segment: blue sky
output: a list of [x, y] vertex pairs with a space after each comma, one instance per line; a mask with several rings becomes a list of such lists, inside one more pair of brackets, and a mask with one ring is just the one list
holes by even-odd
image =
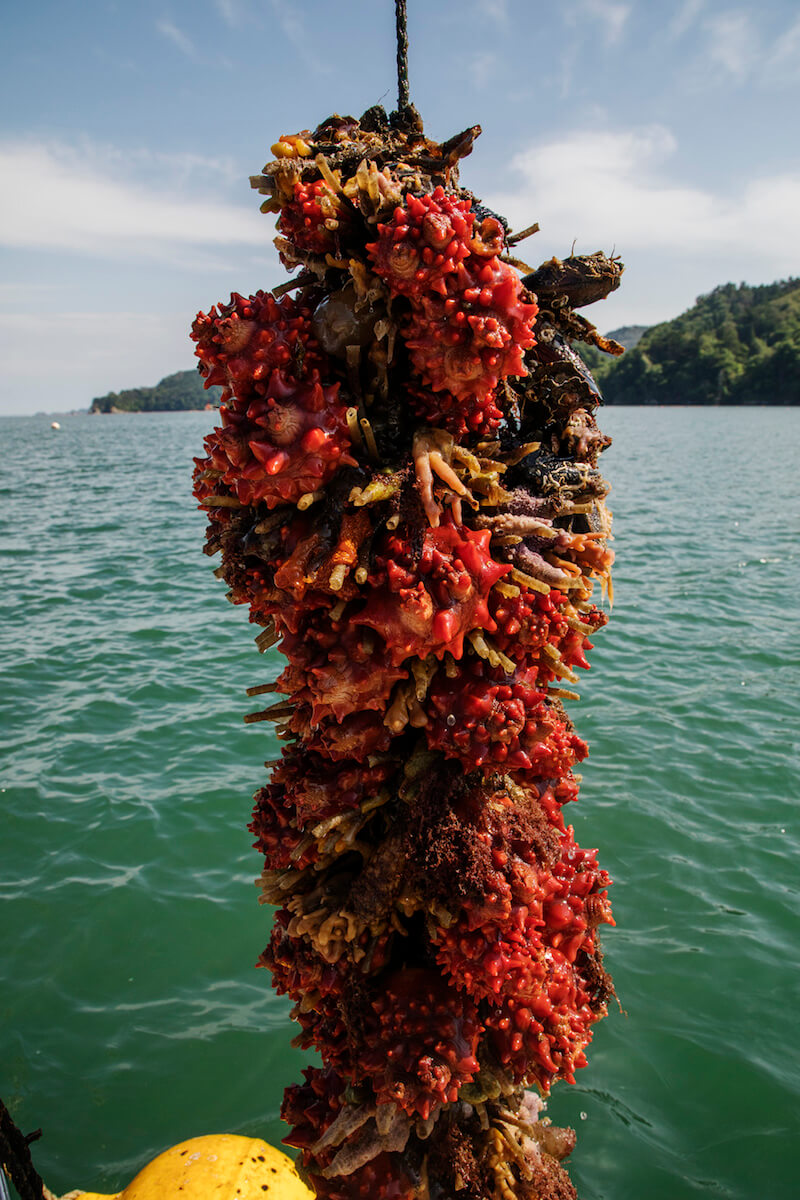
[[[140, 0], [135, 4], [96, 0], [35, 0], [5, 8], [0, 139], [0, 345], [4, 363], [0, 413], [85, 407], [95, 395], [156, 380], [194, 363], [187, 332], [195, 313], [236, 290], [246, 293], [285, 279], [271, 246], [275, 218], [262, 216], [247, 177], [261, 169], [278, 134], [313, 126], [333, 111], [357, 115], [374, 103], [395, 104], [393, 0]], [[763, 0], [757, 5], [711, 0], [408, 0], [411, 94], [431, 136], [440, 139], [477, 122], [485, 131], [462, 169], [462, 181], [519, 228], [538, 219], [542, 231], [518, 249], [534, 265], [552, 255], [616, 249], [628, 265], [620, 292], [587, 312], [605, 332], [624, 323], [651, 324], [685, 311], [699, 294], [731, 279], [759, 283], [800, 273], [798, 123], [800, 108], [800, 11], [795, 0]]]

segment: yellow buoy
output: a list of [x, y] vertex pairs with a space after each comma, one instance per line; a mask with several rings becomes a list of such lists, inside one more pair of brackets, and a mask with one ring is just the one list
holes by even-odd
[[154, 1159], [119, 1193], [112, 1195], [89, 1192], [78, 1193], [77, 1200], [169, 1200], [174, 1197], [185, 1200], [314, 1200], [313, 1194], [300, 1179], [290, 1158], [262, 1140], [234, 1135], [221, 1134], [193, 1138], [170, 1148]]

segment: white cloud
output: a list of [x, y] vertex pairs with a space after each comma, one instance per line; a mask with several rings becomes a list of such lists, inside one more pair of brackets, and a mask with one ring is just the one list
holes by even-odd
[[274, 14], [283, 33], [302, 61], [307, 67], [319, 73], [329, 73], [331, 69], [329, 64], [317, 56], [311, 46], [311, 40], [303, 16], [297, 9], [297, 5], [291, 6], [285, 3], [285, 0], [271, 0], [271, 4]]
[[588, 14], [596, 18], [604, 27], [606, 39], [609, 44], [615, 44], [620, 38], [631, 11], [630, 5], [609, 0], [584, 0], [584, 6]]
[[748, 14], [741, 12], [727, 12], [708, 19], [705, 23], [709, 33], [707, 54], [711, 62], [721, 67], [738, 81], [743, 81], [757, 65], [760, 57], [759, 39]]
[[800, 173], [785, 173], [744, 180], [737, 192], [720, 193], [670, 180], [662, 166], [677, 148], [674, 136], [664, 126], [653, 126], [621, 132], [577, 131], [556, 141], [536, 144], [516, 156], [512, 164], [522, 175], [523, 185], [512, 193], [491, 198], [518, 228], [538, 219], [547, 237], [567, 248], [577, 236], [585, 249], [615, 243], [619, 247], [664, 251], [683, 250], [697, 254], [726, 253], [741, 257], [742, 251], [788, 270], [797, 270], [796, 212], [800, 211]]
[[237, 28], [242, 24], [243, 18], [242, 5], [236, 0], [214, 0], [215, 5], [224, 21], [233, 28]]
[[800, 17], [793, 16], [783, 32], [773, 36], [769, 28], [769, 5], [762, 11], [753, 5], [736, 8], [720, 7], [714, 12], [709, 0], [683, 0], [670, 21], [664, 23], [663, 35], [671, 53], [679, 53], [671, 44], [683, 39], [680, 55], [680, 64], [676, 64], [681, 89], [696, 93], [747, 86], [764, 91], [787, 88], [800, 83]]
[[[250, 209], [211, 199], [202, 199], [173, 185], [169, 191], [124, 179], [118, 154], [39, 143], [0, 143], [0, 173], [6, 182], [0, 194], [0, 244], [15, 247], [57, 248], [100, 256], [135, 258], [146, 256], [179, 259], [189, 264], [189, 248], [249, 245], [263, 249], [273, 236], [270, 220], [258, 214], [255, 194]], [[190, 173], [229, 169], [215, 161], [187, 156], [179, 166], [179, 176], [184, 183]], [[148, 164], [151, 169], [167, 171], [154, 157]], [[174, 161], [168, 168], [174, 179]]]
[[482, 19], [490, 18], [488, 19], [504, 26], [508, 24], [509, 19], [508, 0], [477, 0], [475, 7], [476, 7]]
[[716, 69], [717, 78], [728, 79], [740, 84], [751, 81], [762, 87], [770, 88], [790, 86], [800, 81], [800, 18], [796, 18], [769, 44], [763, 36], [763, 25], [749, 13], [741, 10], [730, 10], [706, 18], [702, 25], [708, 36], [702, 57], [704, 71], [710, 63]]
[[776, 40], [765, 64], [768, 78], [776, 82], [788, 82], [797, 81], [800, 76], [800, 16]]
[[491, 51], [484, 51], [473, 55], [466, 64], [465, 76], [468, 81], [480, 88], [486, 87], [496, 72], [499, 57]]
[[570, 0], [569, 4], [564, 2], [561, 9], [562, 15], [569, 25], [574, 26], [588, 18], [596, 21], [601, 25], [606, 45], [616, 44], [620, 39], [631, 11], [631, 5], [617, 0]]
[[[163, 314], [88, 312], [37, 313], [0, 314], [0, 335], [4, 359], [10, 374], [24, 372], [27, 378], [52, 377], [52, 359], [59, 361], [59, 371], [67, 382], [88, 367], [114, 363], [125, 358], [126, 345], [140, 355], [143, 347], [166, 342], [176, 344], [178, 333], [177, 316], [171, 329]], [[185, 359], [191, 360], [192, 354], [188, 338], [186, 317], [183, 313], [181, 336]], [[50, 349], [49, 356], [30, 353], [37, 339], [43, 339]]]
[[621, 3], [616, 0], [562, 0], [557, 11], [568, 28], [568, 36], [564, 38], [556, 61], [558, 65], [558, 86], [561, 99], [567, 99], [570, 95], [579, 65], [588, 45], [593, 47], [599, 35], [595, 22], [600, 25], [600, 35], [606, 48], [611, 47], [620, 41], [631, 10], [630, 4]]
[[554, 141], [533, 144], [512, 161], [522, 180], [519, 186], [502, 194], [485, 191], [486, 203], [507, 215], [513, 228], [522, 228], [538, 220], [542, 232], [519, 246], [519, 254], [534, 265], [553, 253], [566, 256], [576, 240], [576, 254], [615, 249], [627, 263], [625, 286], [603, 303], [603, 316], [591, 314], [605, 329], [632, 320], [646, 322], [670, 318], [691, 304], [697, 295], [729, 280], [757, 283], [800, 273], [800, 247], [796, 235], [797, 213], [800, 209], [800, 172], [755, 176], [751, 166], [736, 188], [716, 191], [681, 182], [667, 172], [667, 164], [677, 147], [672, 133], [662, 125], [611, 133], [580, 130]]
[[701, 13], [706, 6], [706, 0], [685, 0], [671, 21], [669, 27], [669, 33], [671, 37], [676, 39], [682, 37], [697, 21]]
[[191, 39], [171, 21], [165, 17], [156, 22], [157, 31], [171, 42], [187, 57], [195, 61], [199, 61], [199, 55]]

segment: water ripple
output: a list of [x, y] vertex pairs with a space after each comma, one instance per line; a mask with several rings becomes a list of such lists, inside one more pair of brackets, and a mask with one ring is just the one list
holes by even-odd
[[[212, 421], [206, 413], [69, 419], [56, 437], [42, 420], [6, 420], [0, 556], [7, 585], [0, 666], [0, 788], [5, 810], [0, 893], [4, 903], [6, 981], [0, 1003], [4, 1097], [27, 1127], [46, 1127], [37, 1162], [57, 1192], [92, 1181], [116, 1189], [164, 1145], [215, 1127], [280, 1139], [279, 1097], [310, 1056], [290, 1048], [289, 1006], [252, 967], [269, 936], [269, 914], [258, 908], [253, 879], [260, 869], [246, 829], [252, 796], [278, 746], [271, 728], [243, 726], [247, 686], [275, 677], [280, 659], [275, 651], [259, 657], [245, 612], [231, 608], [201, 551], [204, 523], [189, 495], [191, 461]], [[794, 1197], [800, 1081], [795, 1019], [798, 1004], [798, 739], [797, 628], [800, 411], [610, 409], [603, 422], [616, 439], [603, 464], [613, 482], [617, 561], [613, 622], [600, 634], [573, 718], [591, 745], [580, 802], [566, 811], [582, 844], [596, 846], [614, 879], [616, 926], [603, 939], [622, 1005], [597, 1027], [589, 1062], [574, 1088], [555, 1089], [550, 1115], [575, 1125], [580, 1137], [571, 1170], [581, 1193], [595, 1200]]]

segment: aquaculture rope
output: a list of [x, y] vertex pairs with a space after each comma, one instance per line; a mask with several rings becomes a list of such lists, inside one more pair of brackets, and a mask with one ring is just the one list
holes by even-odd
[[230, 601], [249, 607], [260, 653], [277, 646], [285, 664], [278, 678], [254, 683], [247, 695], [280, 697], [245, 722], [275, 722], [280, 752], [255, 796], [251, 830], [263, 858], [262, 900], [276, 909], [269, 943], [258, 960], [295, 1004], [296, 1045], [322, 1055], [285, 1094], [282, 1112], [302, 1172], [321, 1200], [413, 1200], [456, 1193], [465, 1200], [575, 1200], [562, 1160], [574, 1147], [575, 1133], [540, 1120], [544, 1098], [558, 1079], [572, 1083], [614, 987], [602, 964], [599, 927], [614, 923], [597, 851], [581, 849], [561, 811], [578, 798], [577, 765], [589, 752], [564, 707], [605, 617], [593, 589], [611, 597], [611, 519], [597, 458], [610, 442], [594, 420], [600, 393], [571, 342], [622, 352], [577, 311], [617, 288], [623, 264], [602, 254], [547, 260], [535, 271], [507, 251], [536, 230], [532, 224], [517, 233], [459, 183], [458, 167], [481, 131], [476, 124], [439, 143], [427, 136], [408, 98], [406, 0], [397, 0], [399, 115], [373, 105], [357, 120], [334, 113], [315, 128], [281, 135], [264, 170], [250, 180], [279, 227], [275, 245], [287, 270], [301, 269], [290, 287], [240, 295], [198, 314], [191, 331], [206, 386], [222, 386], [220, 420], [195, 462], [194, 495], [208, 514], [205, 553], [217, 554]]
[[397, 55], [398, 97], [398, 108], [400, 113], [409, 106], [408, 55], [407, 10], [406, 0], [395, 0], [396, 20]]

